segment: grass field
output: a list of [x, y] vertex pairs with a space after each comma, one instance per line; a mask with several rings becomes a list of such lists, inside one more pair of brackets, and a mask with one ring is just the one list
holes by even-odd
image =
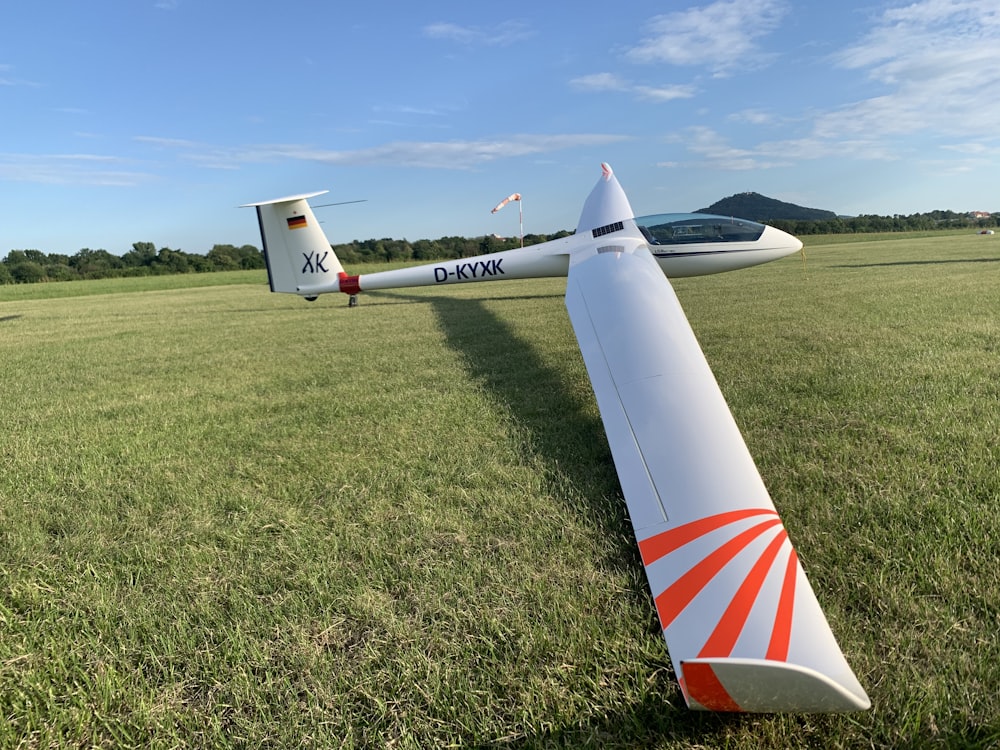
[[746, 271], [674, 283], [848, 660], [873, 700], [871, 711], [850, 715], [743, 716], [689, 713], [673, 679], [584, 367], [563, 304], [564, 279], [371, 293], [354, 309], [329, 296], [313, 304], [268, 292], [261, 272], [0, 288], [0, 747], [893, 747], [995, 747], [1000, 734], [1000, 240], [972, 235], [807, 241], [808, 262], [793, 258]]

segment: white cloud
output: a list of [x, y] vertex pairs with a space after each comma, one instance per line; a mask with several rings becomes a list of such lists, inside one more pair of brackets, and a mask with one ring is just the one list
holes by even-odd
[[695, 90], [693, 86], [683, 85], [649, 86], [635, 84], [614, 74], [605, 72], [579, 77], [570, 81], [570, 85], [579, 90], [586, 91], [614, 91], [633, 94], [640, 99], [661, 102], [684, 98], [690, 98], [694, 96]]
[[735, 70], [761, 66], [772, 58], [760, 49], [757, 40], [775, 30], [787, 12], [786, 4], [779, 0], [718, 0], [708, 5], [690, 8], [655, 17], [648, 24], [650, 33], [639, 44], [628, 51], [626, 55], [629, 60], [639, 63], [664, 63], [681, 66], [705, 66], [717, 75], [726, 75]]
[[562, 149], [621, 141], [625, 137], [605, 134], [573, 134], [569, 135], [522, 135], [493, 140], [427, 142], [393, 142], [369, 148], [350, 151], [325, 151], [296, 147], [285, 152], [287, 156], [314, 161], [358, 165], [384, 165], [452, 169], [467, 169], [499, 159], [551, 152]]
[[828, 158], [852, 158], [870, 161], [894, 161], [900, 157], [880, 139], [859, 137], [833, 141], [815, 137], [779, 140], [759, 144], [753, 149], [758, 155], [769, 158], [779, 158], [790, 162]]
[[376, 112], [387, 112], [396, 114], [413, 115], [435, 117], [444, 115], [445, 112], [437, 109], [424, 106], [419, 107], [406, 105], [377, 105], [372, 108]]
[[603, 73], [592, 74], [576, 78], [570, 81], [570, 84], [577, 89], [589, 91], [627, 91], [630, 87], [629, 83], [615, 74], [605, 72]]
[[944, 145], [943, 149], [967, 155], [978, 157], [996, 157], [1000, 156], [1000, 144], [989, 145], [978, 142], [969, 142]]
[[1000, 6], [993, 0], [922, 0], [903, 7], [890, 8], [876, 19], [870, 31], [857, 43], [835, 55], [832, 60], [838, 67], [866, 72], [869, 79], [886, 91], [882, 95], [861, 100], [817, 118], [816, 131], [820, 137], [836, 138], [857, 134], [889, 136], [922, 132], [970, 137], [995, 137], [1000, 131], [1000, 100], [990, 94], [1000, 85]]
[[608, 134], [557, 134], [553, 135], [516, 135], [495, 139], [443, 141], [398, 141], [362, 149], [348, 150], [332, 150], [292, 144], [277, 144], [250, 146], [241, 148], [224, 148], [177, 139], [144, 136], [134, 139], [161, 148], [175, 148], [181, 152], [181, 157], [207, 168], [235, 169], [244, 164], [292, 159], [332, 164], [396, 166], [441, 169], [471, 169], [481, 164], [506, 158], [547, 153], [563, 149], [607, 144], [626, 140], [627, 136]]
[[423, 31], [425, 35], [432, 38], [449, 40], [464, 44], [471, 44], [481, 38], [482, 33], [480, 30], [451, 23], [440, 22], [426, 26]]
[[[1000, 7], [995, 0], [920, 0], [904, 7], [891, 7], [870, 18], [862, 38], [827, 59], [837, 67], [866, 75], [879, 94], [834, 108], [811, 113], [800, 122], [800, 136], [736, 147], [710, 128], [691, 128], [677, 139], [703, 160], [699, 163], [718, 169], [768, 168], [808, 160], [849, 158], [870, 161], [918, 160], [928, 165], [947, 162], [936, 149], [952, 151], [956, 168], [965, 169], [978, 158], [979, 164], [1000, 159], [1000, 101], [992, 94], [1000, 85]], [[730, 114], [730, 121], [760, 125], [775, 124], [767, 114], [755, 109]], [[779, 124], [793, 125], [788, 119]]]
[[124, 169], [131, 162], [118, 157], [89, 154], [20, 154], [0, 153], [0, 180], [56, 185], [80, 185], [130, 187], [149, 182], [154, 177], [150, 174]]
[[377, 116], [368, 120], [368, 124], [398, 128], [406, 128], [415, 127], [448, 130], [453, 128], [449, 115], [463, 108], [459, 106], [441, 106], [437, 107], [427, 106], [395, 105], [376, 105], [371, 109]]
[[13, 66], [6, 64], [0, 64], [0, 86], [26, 86], [35, 87], [39, 85], [38, 83], [9, 75], [14, 70]]
[[[771, 153], [758, 149], [746, 149], [733, 146], [722, 136], [713, 129], [702, 126], [696, 126], [687, 129], [684, 133], [672, 136], [668, 140], [683, 143], [688, 150], [700, 157], [698, 166], [731, 171], [759, 170], [789, 165], [790, 161], [780, 154]], [[676, 163], [670, 162], [671, 167]]]
[[[625, 60], [639, 64], [665, 63], [678, 66], [703, 66], [716, 76], [726, 76], [737, 68], [750, 69], [764, 64], [773, 57], [759, 49], [756, 40], [776, 29], [786, 12], [785, 0], [718, 0], [706, 6], [692, 8], [654, 17], [646, 23], [648, 33], [639, 44], [625, 51]], [[661, 102], [693, 98], [698, 92], [698, 86], [687, 84], [650, 85], [635, 83], [614, 73], [602, 72], [579, 77], [569, 81], [572, 87], [582, 91], [630, 93], [639, 100]]]
[[762, 142], [749, 147], [734, 146], [723, 136], [713, 129], [705, 126], [696, 126], [668, 137], [668, 141], [682, 144], [691, 152], [701, 158], [697, 162], [700, 166], [727, 171], [760, 170], [791, 166], [798, 162], [826, 158], [857, 158], [872, 161], [892, 161], [898, 157], [879, 139], [854, 138], [835, 141], [823, 138], [810, 137]]
[[636, 85], [632, 90], [642, 99], [660, 102], [671, 101], [677, 99], [684, 99], [693, 97], [695, 92], [694, 87], [685, 85], [678, 85], [654, 87]]
[[776, 120], [775, 116], [770, 113], [761, 110], [753, 109], [747, 109], [729, 115], [728, 119], [735, 122], [742, 122], [754, 125], [768, 125], [773, 124]]
[[194, 149], [199, 148], [203, 145], [193, 141], [184, 139], [168, 138], [149, 136], [135, 136], [133, 140], [151, 145], [158, 148], [189, 148]]
[[465, 26], [448, 22], [437, 22], [424, 27], [423, 32], [426, 37], [451, 41], [464, 45], [477, 45], [506, 46], [534, 36], [536, 32], [526, 24], [519, 21], [506, 21], [492, 28], [484, 28], [472, 26]]

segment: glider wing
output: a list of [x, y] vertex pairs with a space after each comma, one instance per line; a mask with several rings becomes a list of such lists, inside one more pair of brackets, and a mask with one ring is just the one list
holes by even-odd
[[613, 244], [570, 260], [566, 303], [598, 403], [672, 663], [689, 707], [711, 710], [769, 712], [786, 711], [849, 711], [866, 709], [870, 702], [839, 648], [735, 422], [671, 286], [643, 242], [634, 240]]

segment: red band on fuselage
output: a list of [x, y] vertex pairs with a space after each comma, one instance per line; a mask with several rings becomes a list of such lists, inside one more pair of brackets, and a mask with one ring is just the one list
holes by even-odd
[[341, 292], [348, 294], [358, 294], [361, 290], [359, 280], [359, 275], [351, 276], [343, 272], [338, 274], [340, 289]]

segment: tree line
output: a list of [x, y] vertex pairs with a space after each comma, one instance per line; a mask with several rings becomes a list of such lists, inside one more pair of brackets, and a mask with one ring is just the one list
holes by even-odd
[[929, 212], [906, 215], [881, 216], [877, 215], [862, 215], [851, 217], [839, 217], [817, 220], [773, 220], [765, 222], [794, 235], [861, 233], [872, 233], [926, 231], [940, 229], [985, 229], [1000, 226], [1000, 213], [993, 213], [987, 216], [974, 216], [968, 213], [960, 213], [948, 210], [937, 210]]
[[[255, 269], [263, 269], [266, 264], [261, 250], [254, 246], [216, 245], [205, 254], [191, 253], [164, 247], [157, 250], [153, 242], [135, 242], [130, 250], [119, 256], [102, 249], [85, 248], [72, 255], [52, 253], [48, 254], [38, 250], [11, 250], [0, 263], [0, 284], [49, 282], [72, 280]], [[333, 249], [344, 264], [353, 264], [415, 260], [420, 261], [459, 258], [511, 249], [520, 246], [520, 240], [487, 236], [473, 239], [455, 236], [412, 242], [383, 238], [332, 245]], [[525, 246], [572, 234], [563, 231], [552, 235], [525, 235]]]
[[164, 247], [157, 250], [153, 243], [137, 242], [127, 252], [119, 256], [102, 249], [85, 248], [72, 255], [52, 253], [48, 254], [35, 249], [10, 251], [0, 264], [0, 284], [90, 279], [265, 268], [263, 254], [254, 246], [215, 245], [207, 254], [188, 253]]
[[[265, 268], [263, 253], [254, 246], [215, 245], [206, 254], [190, 253], [164, 247], [157, 250], [152, 242], [139, 242], [121, 256], [104, 250], [84, 248], [73, 255], [47, 253], [37, 250], [11, 250], [0, 263], [0, 284], [27, 283], [166, 274], [197, 273]], [[520, 239], [489, 235], [475, 238], [453, 236], [412, 242], [387, 238], [356, 241], [331, 246], [344, 264], [405, 261], [428, 261], [461, 258], [513, 249], [520, 245]], [[887, 216], [866, 215], [815, 220], [772, 220], [767, 223], [795, 235], [921, 231], [959, 228], [982, 229], [1000, 226], [1000, 213], [977, 217], [951, 211], [934, 211], [920, 214]], [[525, 246], [567, 236], [573, 232], [562, 231], [552, 234], [530, 234], [523, 237]]]

